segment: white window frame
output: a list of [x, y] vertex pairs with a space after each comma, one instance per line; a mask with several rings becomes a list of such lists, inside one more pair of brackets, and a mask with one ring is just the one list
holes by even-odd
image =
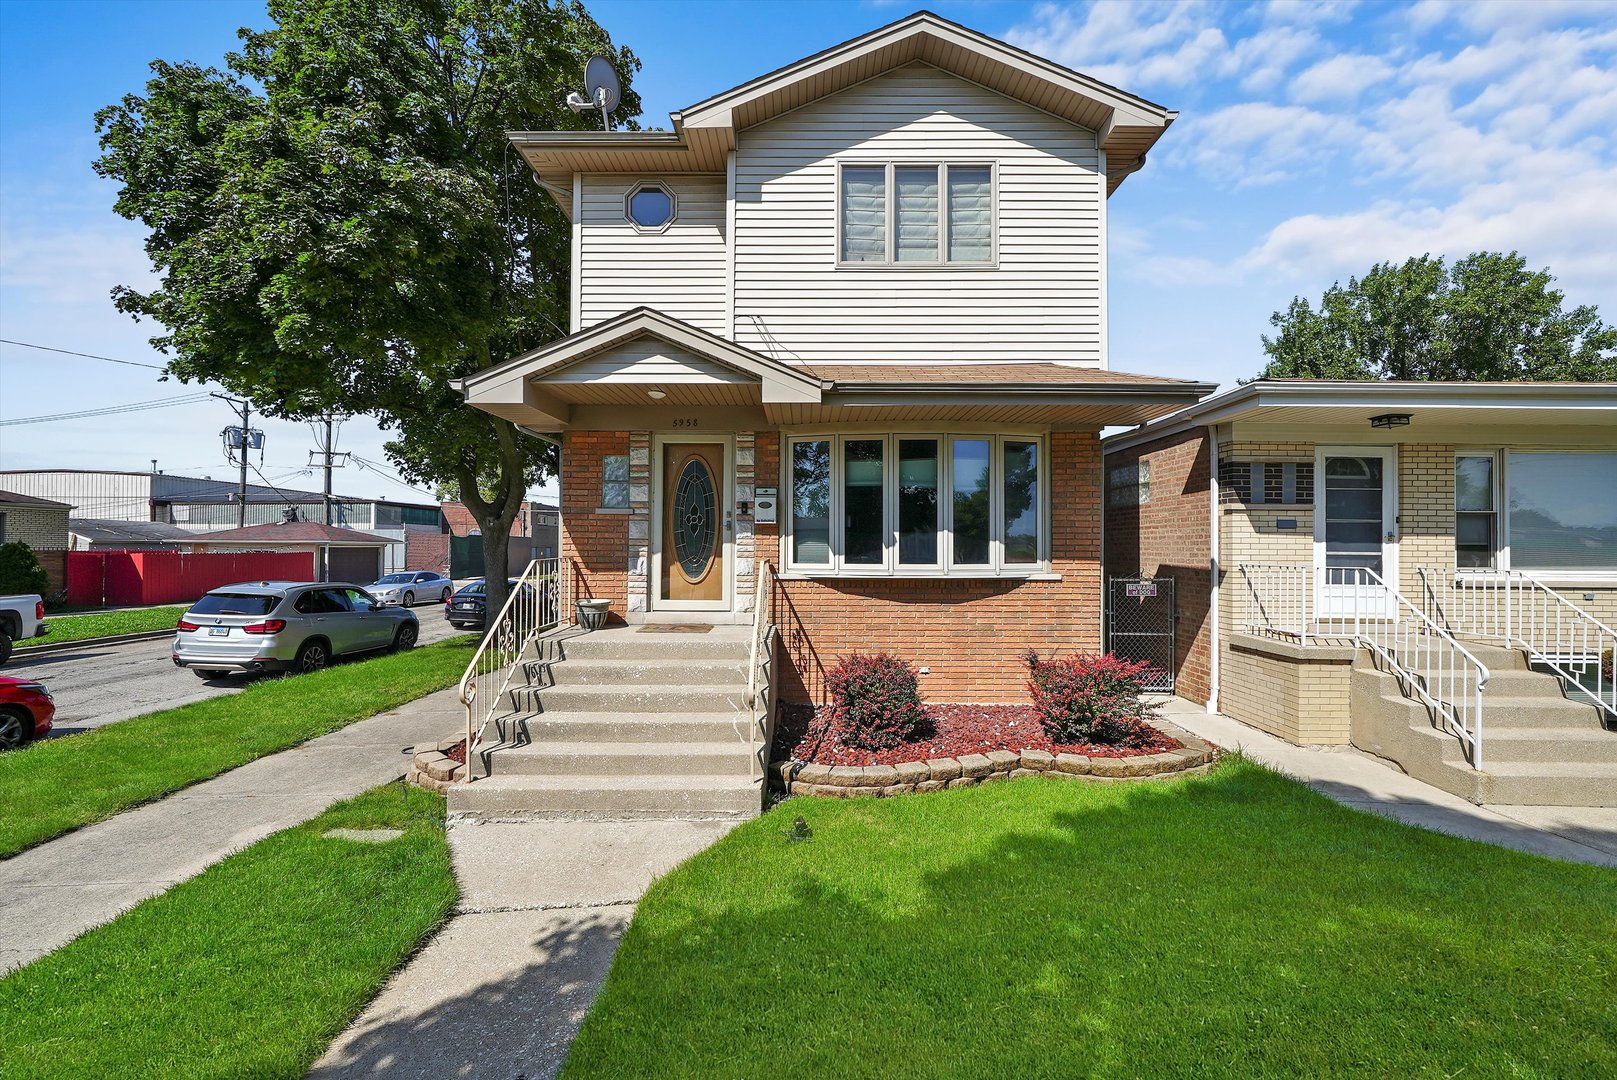
[[[1612, 450], [1598, 447], [1550, 447], [1530, 446], [1456, 448], [1454, 459], [1493, 455], [1495, 461], [1494, 480], [1494, 494], [1496, 521], [1496, 566], [1492, 568], [1455, 568], [1456, 574], [1475, 580], [1516, 570], [1513, 564], [1511, 546], [1511, 518], [1509, 478], [1512, 454], [1612, 455]], [[1575, 568], [1520, 568], [1520, 572], [1527, 574], [1549, 585], [1604, 585], [1617, 584], [1617, 569], [1587, 569]], [[1458, 529], [1457, 507], [1454, 530]]]
[[[1050, 440], [1046, 432], [1005, 430], [829, 431], [803, 431], [781, 432], [782, 562], [786, 577], [897, 578], [1036, 578], [1052, 576], [1051, 546]], [[938, 488], [940, 504], [937, 563], [923, 565], [898, 563], [898, 445], [901, 440], [936, 440], [938, 447]], [[881, 564], [847, 564], [844, 560], [845, 521], [844, 442], [867, 440], [884, 442], [883, 559]], [[990, 528], [989, 563], [957, 566], [954, 562], [953, 504], [953, 443], [958, 440], [987, 440], [990, 454]], [[812, 441], [831, 442], [829, 532], [830, 562], [826, 564], [797, 563], [794, 554], [794, 525], [793, 444]], [[1006, 442], [1035, 442], [1038, 456], [1038, 558], [1032, 563], [1006, 564], [1003, 520], [1004, 446]]]
[[[838, 269], [993, 270], [999, 265], [999, 170], [997, 161], [968, 159], [918, 160], [900, 159], [837, 159], [835, 163], [835, 264]], [[939, 198], [938, 260], [895, 260], [897, 202], [894, 170], [901, 167], [934, 168], [938, 170]], [[885, 167], [885, 259], [878, 261], [846, 261], [843, 256], [843, 174], [846, 167], [863, 168]], [[990, 180], [989, 225], [989, 258], [984, 261], [952, 261], [948, 259], [948, 171], [951, 167], [988, 168]]]
[[[674, 188], [664, 180], [654, 178], [638, 179], [625, 193], [623, 201], [623, 215], [626, 222], [638, 232], [644, 235], [659, 235], [668, 231], [678, 218], [678, 196]], [[667, 195], [669, 202], [669, 214], [667, 220], [659, 225], [653, 226], [643, 225], [634, 219], [631, 208], [635, 195], [650, 188], [657, 188]]]
[[[1482, 448], [1472, 449], [1458, 448], [1453, 455], [1452, 475], [1454, 492], [1451, 502], [1453, 515], [1452, 550], [1456, 572], [1474, 576], [1498, 573], [1508, 567], [1508, 547], [1506, 537], [1506, 503], [1503, 476], [1505, 453], [1501, 448]], [[1461, 513], [1483, 513], [1479, 511], [1462, 511], [1458, 505], [1458, 467], [1460, 460], [1467, 458], [1489, 458], [1494, 462], [1491, 474], [1493, 511], [1493, 549], [1494, 567], [1462, 567], [1458, 565], [1459, 522]]]

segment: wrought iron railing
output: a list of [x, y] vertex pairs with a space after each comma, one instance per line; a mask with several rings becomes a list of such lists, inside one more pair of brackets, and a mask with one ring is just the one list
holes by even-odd
[[1617, 684], [1614, 680], [1614, 659], [1617, 655], [1617, 632], [1529, 574], [1518, 571], [1460, 571], [1444, 568], [1421, 567], [1417, 571], [1422, 582], [1424, 607], [1431, 619], [1455, 633], [1526, 651], [1532, 663], [1548, 668], [1561, 678], [1568, 696], [1597, 706], [1608, 724], [1617, 722]]
[[749, 775], [756, 782], [761, 782], [767, 792], [767, 772], [772, 739], [777, 683], [775, 668], [777, 629], [772, 613], [775, 584], [775, 571], [772, 562], [765, 561], [758, 564], [752, 633], [750, 640], [746, 707], [749, 714]]
[[465, 707], [465, 781], [473, 779], [475, 757], [484, 729], [504, 709], [515, 715], [521, 707], [508, 697], [515, 688], [529, 684], [532, 669], [524, 661], [538, 659], [537, 644], [543, 634], [558, 627], [567, 615], [562, 603], [559, 559], [551, 558], [532, 561], [512, 586], [501, 612], [485, 622], [485, 634], [459, 683], [459, 699]]
[[1243, 628], [1249, 632], [1292, 638], [1307, 646], [1310, 636], [1348, 639], [1373, 653], [1399, 682], [1405, 693], [1428, 706], [1441, 727], [1457, 737], [1472, 767], [1483, 767], [1484, 693], [1491, 674], [1486, 666], [1451, 634], [1369, 568], [1326, 568], [1315, 596], [1310, 566], [1242, 563], [1239, 567], [1247, 586], [1247, 600], [1243, 613]]

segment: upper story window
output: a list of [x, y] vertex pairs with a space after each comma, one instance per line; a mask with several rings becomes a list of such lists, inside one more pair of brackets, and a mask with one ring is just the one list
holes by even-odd
[[625, 197], [625, 215], [638, 231], [653, 233], [661, 232], [667, 229], [674, 219], [676, 210], [676, 200], [672, 189], [659, 182], [642, 182], [635, 185]]
[[907, 265], [992, 264], [994, 257], [994, 168], [989, 163], [873, 164], [842, 164], [839, 181], [839, 262], [846, 264]]

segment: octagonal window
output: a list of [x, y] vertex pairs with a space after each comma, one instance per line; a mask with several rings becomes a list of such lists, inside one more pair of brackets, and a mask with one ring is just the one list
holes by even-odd
[[641, 183], [631, 190], [626, 199], [626, 214], [631, 223], [642, 231], [661, 231], [671, 223], [675, 214], [675, 202], [673, 192], [661, 183]]

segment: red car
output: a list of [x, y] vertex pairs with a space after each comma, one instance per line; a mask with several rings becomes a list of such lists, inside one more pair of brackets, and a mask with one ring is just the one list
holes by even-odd
[[55, 712], [53, 698], [41, 682], [0, 676], [0, 751], [17, 748], [37, 737], [45, 735], [52, 727]]

